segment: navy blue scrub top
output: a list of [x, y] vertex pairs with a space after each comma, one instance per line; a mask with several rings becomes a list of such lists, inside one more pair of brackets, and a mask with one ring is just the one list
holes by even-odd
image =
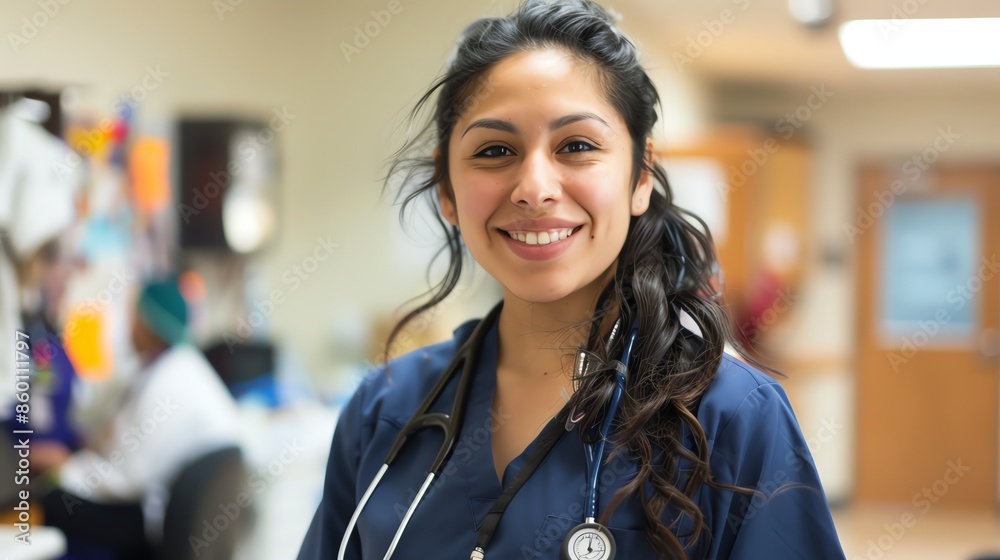
[[[843, 553], [810, 452], [783, 389], [773, 379], [725, 354], [715, 380], [703, 397], [697, 416], [706, 436], [710, 454], [710, 468], [715, 481], [760, 490], [768, 499], [701, 486], [694, 498], [711, 533], [686, 550], [690, 559], [844, 559]], [[391, 361], [388, 378], [382, 367], [368, 375], [342, 411], [333, 438], [322, 499], [297, 558], [301, 560], [335, 559], [353, 510], [380, 467], [397, 434], [446, 369], [459, 345], [468, 337], [478, 320], [471, 320], [454, 330], [454, 339], [421, 349]], [[500, 485], [492, 457], [491, 432], [504, 413], [493, 416], [492, 403], [495, 389], [498, 338], [496, 322], [485, 338], [463, 427], [453, 455], [412, 516], [392, 557], [398, 560], [466, 560], [476, 543], [476, 532], [488, 510], [530, 456], [537, 440], [507, 466]], [[566, 432], [509, 505], [486, 552], [486, 560], [557, 559], [565, 533], [582, 521], [586, 490], [585, 450], [575, 430]], [[363, 510], [346, 553], [346, 559], [382, 559], [402, 518], [423, 482], [443, 439], [440, 429], [428, 429], [411, 436]], [[640, 560], [657, 558], [644, 534], [645, 518], [638, 496], [629, 497], [616, 509], [608, 522], [621, 560]], [[617, 489], [637, 473], [635, 461], [618, 457], [602, 467], [598, 489], [598, 517]], [[443, 412], [450, 410], [459, 381], [455, 376], [432, 409]], [[678, 534], [690, 533], [690, 520], [683, 518]], [[676, 510], [664, 508], [663, 521], [675, 520]], [[686, 426], [682, 435], [689, 450], [694, 444]]]

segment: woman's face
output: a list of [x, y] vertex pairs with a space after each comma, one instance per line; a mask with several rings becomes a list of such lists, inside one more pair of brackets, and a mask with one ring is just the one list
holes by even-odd
[[[602, 95], [592, 71], [563, 51], [546, 49], [512, 55], [498, 64], [476, 83], [465, 112], [457, 122], [449, 142], [449, 176], [454, 198], [450, 198], [445, 184], [439, 191], [443, 216], [458, 228], [473, 258], [512, 294], [531, 303], [555, 302], [581, 291], [596, 299], [625, 241], [631, 217], [647, 210], [653, 179], [644, 171], [635, 190], [631, 192], [632, 143], [624, 121]], [[651, 141], [647, 141], [647, 158], [651, 152]]]

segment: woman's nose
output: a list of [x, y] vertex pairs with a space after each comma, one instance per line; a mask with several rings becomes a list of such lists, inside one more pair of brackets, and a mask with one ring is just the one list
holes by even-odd
[[515, 205], [527, 209], [541, 208], [556, 202], [561, 198], [562, 190], [555, 166], [548, 154], [537, 151], [527, 155], [521, 165], [517, 183], [511, 194], [511, 200]]

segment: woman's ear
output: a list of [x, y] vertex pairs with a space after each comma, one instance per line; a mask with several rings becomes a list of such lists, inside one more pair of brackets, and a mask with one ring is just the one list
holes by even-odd
[[[447, 181], [443, 179], [436, 185], [439, 204], [443, 218], [449, 223], [454, 226], [458, 225], [456, 209], [451, 188]], [[440, 149], [435, 149], [432, 156], [436, 166], [439, 165], [439, 161]]]
[[437, 192], [442, 215], [445, 220], [453, 226], [457, 226], [458, 224], [455, 206], [450, 193], [450, 189], [443, 180], [437, 186]]
[[[654, 183], [653, 176], [648, 170], [642, 168], [636, 187], [633, 191], [631, 201], [631, 214], [634, 216], [642, 215], [648, 208], [651, 195]], [[644, 159], [647, 166], [651, 168], [653, 164], [653, 143], [651, 139], [647, 137]]]

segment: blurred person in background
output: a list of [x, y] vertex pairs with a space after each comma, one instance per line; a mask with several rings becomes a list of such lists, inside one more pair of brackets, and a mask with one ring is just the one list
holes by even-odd
[[[0, 108], [0, 341], [0, 379], [0, 422], [5, 428], [0, 444], [11, 450], [16, 441], [12, 441], [13, 430], [30, 430], [32, 447], [49, 441], [56, 448], [77, 448], [78, 437], [69, 420], [70, 399], [76, 371], [63, 346], [56, 314], [72, 261], [68, 234], [78, 222], [78, 198], [85, 180], [80, 166], [66, 166], [72, 153], [67, 145], [42, 125], [51, 114], [48, 104], [37, 100], [22, 98]], [[13, 508], [19, 501], [20, 484], [15, 484], [13, 476], [9, 484], [0, 485], [0, 518], [5, 522], [17, 522], [17, 513]], [[0, 462], [8, 473], [18, 469], [13, 455], [4, 455]]]
[[0, 383], [0, 418], [13, 420], [14, 400], [14, 350], [15, 330], [29, 334], [36, 376], [32, 380], [32, 410], [30, 427], [38, 437], [50, 437], [72, 446], [75, 437], [66, 425], [66, 409], [73, 369], [57, 337], [58, 325], [53, 324], [52, 313], [58, 306], [68, 270], [63, 236], [77, 221], [77, 199], [85, 179], [80, 166], [65, 165], [71, 158], [71, 150], [62, 140], [52, 135], [39, 124], [49, 116], [47, 104], [31, 99], [20, 99], [0, 109], [0, 337], [5, 343], [0, 345], [0, 373], [11, 382]]
[[212, 451], [240, 443], [238, 408], [229, 391], [201, 353], [187, 342], [187, 307], [175, 280], [148, 282], [140, 293], [133, 317], [132, 342], [143, 366], [116, 406], [110, 422], [84, 449], [71, 454], [68, 449], [50, 445], [32, 449], [32, 466], [51, 475], [48, 479], [56, 485], [44, 498], [46, 524], [58, 527], [66, 534], [71, 558], [149, 558], [148, 544], [159, 539], [170, 485], [186, 464]]

